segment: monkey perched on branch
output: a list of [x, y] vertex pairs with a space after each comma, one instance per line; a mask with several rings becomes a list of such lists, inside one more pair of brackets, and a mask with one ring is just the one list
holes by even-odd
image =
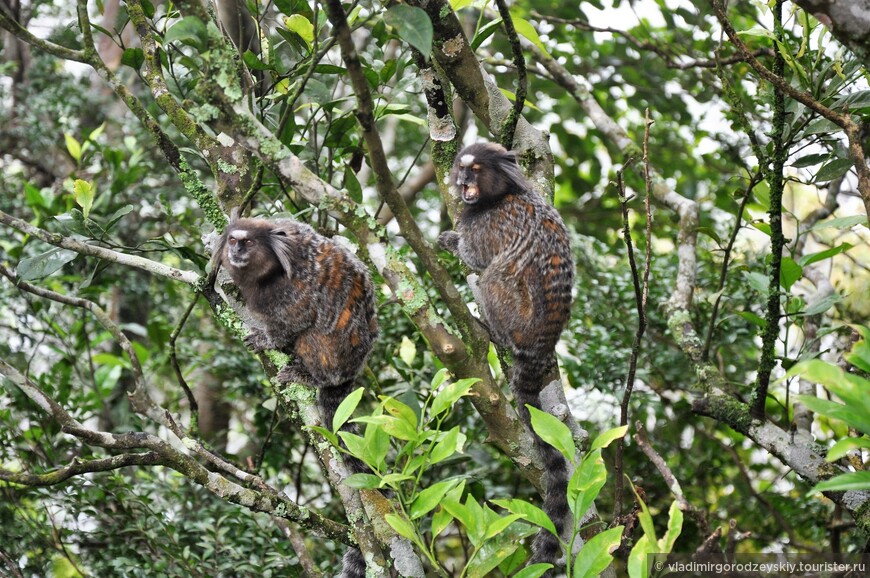
[[[232, 219], [214, 250], [213, 262], [226, 268], [260, 327], [253, 327], [244, 344], [256, 352], [274, 348], [292, 356], [292, 362], [279, 371], [277, 377], [280, 382], [294, 382], [318, 388], [317, 402], [324, 428], [331, 429], [337, 407], [354, 388], [354, 380], [363, 368], [378, 333], [374, 290], [368, 271], [359, 259], [342, 246], [318, 234], [308, 225], [290, 220]], [[361, 578], [365, 576], [365, 563], [358, 549], [352, 548], [345, 555], [342, 577]], [[345, 455], [345, 462], [352, 474], [366, 471], [361, 461]]]
[[[533, 190], [522, 174], [513, 153], [496, 144], [480, 143], [468, 146], [457, 155], [450, 176], [451, 187], [464, 203], [454, 230], [441, 233], [439, 245], [454, 254], [480, 275], [476, 297], [493, 342], [508, 349], [514, 358], [510, 383], [522, 421], [532, 433], [548, 476], [543, 507], [561, 535], [569, 510], [566, 498], [568, 466], [561, 453], [533, 433], [526, 404], [541, 409], [540, 393], [546, 384], [544, 380], [555, 367], [555, 347], [570, 315], [574, 269], [568, 232], [558, 212]], [[535, 539], [530, 563], [555, 562], [561, 553], [558, 539], [543, 528]]]

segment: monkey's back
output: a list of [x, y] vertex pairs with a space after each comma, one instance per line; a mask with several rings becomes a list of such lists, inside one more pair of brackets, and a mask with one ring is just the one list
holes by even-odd
[[545, 354], [551, 352], [569, 318], [574, 269], [568, 232], [558, 212], [533, 190], [516, 194], [508, 194], [490, 207], [466, 207], [459, 221], [461, 251], [467, 263], [481, 272], [480, 283], [484, 310], [494, 341], [518, 351]]
[[290, 272], [253, 283], [246, 279], [243, 272], [227, 267], [251, 310], [266, 329], [272, 346], [298, 357], [318, 387], [335, 386], [353, 379], [363, 367], [378, 334], [375, 293], [368, 271], [362, 262], [344, 246], [318, 234], [309, 225], [289, 220], [278, 220], [268, 224], [281, 230], [288, 240], [287, 258]]

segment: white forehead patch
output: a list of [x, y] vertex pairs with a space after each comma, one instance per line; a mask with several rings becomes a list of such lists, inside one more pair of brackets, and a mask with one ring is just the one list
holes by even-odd
[[244, 230], [235, 230], [230, 233], [230, 237], [237, 240], [247, 239], [248, 237], [248, 231]]
[[464, 154], [460, 159], [460, 161], [461, 165], [467, 167], [473, 164], [475, 159], [474, 155], [470, 154]]

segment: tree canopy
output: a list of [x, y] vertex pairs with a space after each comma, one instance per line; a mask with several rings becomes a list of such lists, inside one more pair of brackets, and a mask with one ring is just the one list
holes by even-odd
[[[460, 210], [446, 177], [461, 146], [486, 139], [514, 150], [533, 188], [556, 206], [570, 231], [577, 268], [571, 319], [557, 348], [559, 363], [533, 427], [573, 463], [568, 495], [575, 527], [564, 538], [569, 576], [645, 575], [646, 553], [865, 553], [870, 535], [870, 475], [865, 468], [870, 430], [870, 214], [868, 14], [840, 2], [592, 2], [439, 0], [387, 3], [293, 0], [96, 0], [1, 0], [0, 5], [0, 224], [0, 574], [15, 576], [331, 576], [350, 544], [364, 551], [371, 576], [541, 576], [547, 567], [523, 567], [534, 532], [553, 525], [537, 506], [545, 473], [504, 385], [512, 363], [479, 322], [468, 270], [434, 242]], [[287, 358], [272, 351], [254, 355], [242, 345], [252, 318], [229, 279], [209, 265], [213, 244], [232, 213], [299, 220], [352, 250], [368, 266], [376, 286], [380, 335], [363, 376], [331, 424], [321, 423], [311, 389], [274, 379]], [[348, 477], [340, 456], [349, 451], [372, 471]], [[359, 425], [359, 435], [338, 431], [350, 419]]]

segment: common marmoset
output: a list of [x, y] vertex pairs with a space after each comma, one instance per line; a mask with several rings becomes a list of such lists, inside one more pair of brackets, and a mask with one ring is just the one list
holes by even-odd
[[[337, 407], [354, 388], [354, 380], [362, 369], [378, 334], [374, 289], [368, 271], [359, 259], [342, 246], [318, 234], [308, 225], [290, 220], [233, 219], [216, 245], [213, 259], [226, 268], [261, 328], [254, 328], [245, 340], [246, 345], [256, 352], [274, 348], [292, 356], [292, 362], [277, 373], [279, 381], [300, 383], [318, 388], [318, 406], [324, 427], [331, 428]], [[345, 555], [342, 577], [361, 578], [365, 576], [365, 563], [359, 551], [351, 548]], [[353, 474], [364, 471], [363, 463], [346, 455], [345, 462]]]
[[[522, 174], [513, 153], [496, 144], [478, 143], [464, 148], [457, 156], [450, 175], [450, 185], [464, 203], [454, 231], [443, 232], [439, 238], [440, 246], [456, 255], [472, 269], [480, 273], [476, 298], [493, 342], [510, 350], [514, 359], [510, 383], [522, 421], [533, 435], [536, 447], [543, 459], [547, 478], [543, 508], [561, 534], [569, 510], [566, 498], [568, 475], [567, 463], [561, 453], [533, 433], [526, 404], [541, 409], [540, 393], [545, 385], [544, 379], [555, 364], [555, 347], [570, 315], [574, 269], [568, 232], [558, 212], [533, 190]], [[535, 539], [531, 563], [545, 562], [554, 563], [560, 553], [559, 541], [546, 530], [541, 530]]]

